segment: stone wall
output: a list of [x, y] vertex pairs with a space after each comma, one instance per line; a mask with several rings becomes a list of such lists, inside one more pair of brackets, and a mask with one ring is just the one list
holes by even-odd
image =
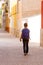
[[22, 9], [22, 5], [21, 1], [18, 1], [17, 4], [12, 7], [11, 12], [11, 16], [13, 19], [13, 21], [10, 20], [10, 22], [14, 23], [13, 24], [10, 28], [10, 34], [11, 32], [13, 36], [14, 35], [16, 37], [20, 37], [20, 32], [22, 25], [22, 20], [21, 22], [22, 18], [22, 11], [21, 7]]
[[23, 17], [25, 17], [38, 14], [40, 13], [41, 5], [41, 0], [22, 0], [22, 13]]
[[43, 47], [43, 29], [41, 29], [40, 32], [40, 46]]

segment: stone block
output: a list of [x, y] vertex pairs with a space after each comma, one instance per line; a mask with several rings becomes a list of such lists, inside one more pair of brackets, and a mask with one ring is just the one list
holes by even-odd
[[40, 46], [42, 46], [43, 48], [43, 29], [41, 29], [40, 32]]

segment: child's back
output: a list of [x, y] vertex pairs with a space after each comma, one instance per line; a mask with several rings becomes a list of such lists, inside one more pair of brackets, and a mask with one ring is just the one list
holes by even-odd
[[22, 39], [29, 39], [29, 32], [30, 32], [28, 28], [24, 28], [22, 31]]

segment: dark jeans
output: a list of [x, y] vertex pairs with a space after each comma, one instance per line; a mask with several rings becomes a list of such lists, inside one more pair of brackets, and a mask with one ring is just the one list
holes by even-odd
[[29, 48], [28, 45], [29, 40], [25, 39], [23, 39], [23, 51], [24, 53], [28, 53]]

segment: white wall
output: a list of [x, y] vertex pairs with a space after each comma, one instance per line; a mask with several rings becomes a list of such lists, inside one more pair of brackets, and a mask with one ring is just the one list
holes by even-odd
[[[22, 23], [24, 24], [24, 22], [27, 22], [28, 23], [28, 27], [30, 30], [30, 38], [31, 38], [30, 42], [33, 42], [40, 43], [40, 34], [41, 22], [41, 15], [36, 15], [38, 16], [34, 16], [23, 19]], [[27, 20], [26, 21], [26, 19], [27, 19]]]

